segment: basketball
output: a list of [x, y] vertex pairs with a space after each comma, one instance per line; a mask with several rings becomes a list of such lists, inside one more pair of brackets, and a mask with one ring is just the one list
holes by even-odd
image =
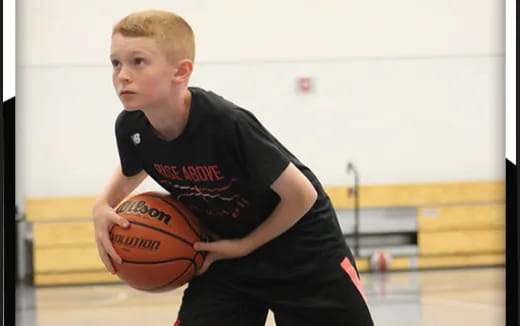
[[370, 257], [370, 265], [371, 271], [380, 272], [384, 272], [388, 271], [391, 266], [392, 260], [392, 255], [388, 252], [385, 250], [380, 249], [375, 251], [374, 251]]
[[136, 289], [149, 292], [163, 292], [180, 287], [192, 279], [202, 265], [204, 259], [203, 254], [193, 249], [193, 244], [202, 239], [201, 229], [195, 217], [179, 202], [167, 194], [156, 192], [146, 192], [134, 196], [122, 202], [116, 209], [116, 213], [128, 220], [130, 224], [128, 228], [122, 228], [116, 224], [110, 231], [110, 239], [114, 248], [124, 262], [120, 265], [114, 264], [117, 276], [128, 285]]

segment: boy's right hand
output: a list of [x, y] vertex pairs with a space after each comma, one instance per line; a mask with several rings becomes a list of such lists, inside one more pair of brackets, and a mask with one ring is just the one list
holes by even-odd
[[128, 221], [116, 213], [114, 209], [106, 203], [96, 203], [93, 208], [93, 217], [95, 237], [99, 255], [109, 273], [115, 274], [116, 270], [112, 262], [122, 263], [122, 260], [113, 247], [109, 237], [109, 232], [113, 226], [116, 224], [124, 228], [128, 227], [129, 225]]

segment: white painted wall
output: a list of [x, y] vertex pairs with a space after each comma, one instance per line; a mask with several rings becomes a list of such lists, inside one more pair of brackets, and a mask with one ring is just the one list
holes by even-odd
[[358, 57], [428, 56], [444, 54], [453, 55], [503, 53], [503, 1], [489, 0], [329, 0], [316, 1], [304, 0], [266, 0], [262, 1], [240, 0], [204, 0], [192, 1], [158, 0], [143, 1], [139, 0], [111, 1], [102, 0], [82, 1], [58, 0], [18, 0], [19, 59], [21, 64], [36, 65], [64, 65], [107, 64], [111, 28], [121, 18], [132, 11], [155, 8], [175, 11], [187, 19], [196, 33], [198, 54], [198, 60], [234, 62], [242, 60], [261, 61], [281, 58], [291, 60], [302, 59]]
[[[345, 172], [346, 161], [352, 160], [360, 171], [362, 184], [503, 179], [504, 175], [503, 5], [500, 1], [483, 0], [391, 1], [237, 1], [146, 1], [111, 1], [22, 0], [18, 2], [17, 151], [17, 202], [22, 207], [24, 198], [97, 194], [104, 185], [118, 159], [113, 130], [114, 118], [122, 108], [112, 89], [108, 59], [111, 26], [130, 11], [153, 8], [169, 9], [183, 15], [193, 27], [197, 41], [197, 64], [191, 84], [213, 90], [254, 112], [281, 141], [316, 172], [324, 184], [347, 184], [353, 181]], [[305, 95], [295, 92], [295, 81], [298, 76], [311, 76], [315, 84], [314, 92]], [[139, 189], [159, 189], [151, 181]]]

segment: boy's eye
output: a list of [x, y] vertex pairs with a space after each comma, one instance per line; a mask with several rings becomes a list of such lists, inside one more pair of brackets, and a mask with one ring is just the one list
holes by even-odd
[[145, 59], [143, 58], [135, 58], [134, 60], [134, 64], [137, 65], [141, 65], [145, 63]]
[[118, 60], [111, 60], [111, 63], [114, 68], [115, 68], [119, 67], [120, 63]]

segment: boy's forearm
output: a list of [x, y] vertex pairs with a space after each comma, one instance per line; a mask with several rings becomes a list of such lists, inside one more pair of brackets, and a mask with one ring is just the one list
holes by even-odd
[[143, 182], [147, 175], [145, 171], [142, 171], [136, 175], [131, 177], [124, 176], [121, 171], [120, 164], [116, 169], [109, 182], [103, 191], [97, 198], [94, 206], [100, 204], [107, 203], [110, 207], [114, 207], [117, 205], [136, 188]]
[[316, 200], [317, 196], [315, 192], [307, 192], [297, 194], [293, 196], [282, 198], [270, 216], [252, 232], [241, 240], [247, 251], [249, 253], [280, 235], [286, 231], [295, 224], [303, 217], [312, 206]]

